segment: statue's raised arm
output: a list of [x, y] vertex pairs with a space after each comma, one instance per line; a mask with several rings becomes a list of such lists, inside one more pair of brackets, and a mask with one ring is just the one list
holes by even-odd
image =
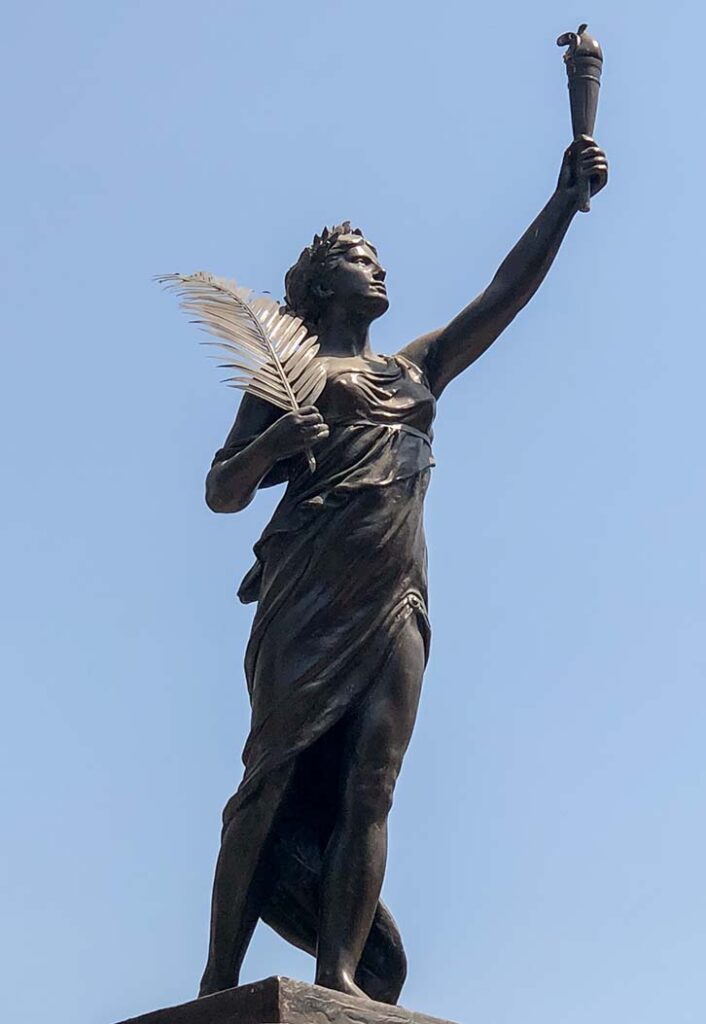
[[593, 197], [607, 184], [608, 168], [605, 154], [590, 137], [584, 136], [573, 143], [565, 152], [556, 189], [549, 201], [501, 264], [489, 285], [465, 308], [444, 327], [420, 337], [404, 348], [401, 353], [413, 361], [426, 373], [431, 388], [437, 399], [449, 382], [469, 366], [492, 344], [537, 291], [553, 262], [573, 217], [579, 208], [587, 181]]

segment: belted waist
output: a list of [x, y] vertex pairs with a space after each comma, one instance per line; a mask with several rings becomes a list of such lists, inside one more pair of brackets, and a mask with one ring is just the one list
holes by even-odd
[[432, 440], [428, 434], [406, 423], [387, 423], [379, 421], [359, 418], [354, 419], [330, 417], [326, 417], [326, 423], [330, 426], [366, 426], [381, 427], [391, 431], [401, 431], [417, 437], [431, 446]]

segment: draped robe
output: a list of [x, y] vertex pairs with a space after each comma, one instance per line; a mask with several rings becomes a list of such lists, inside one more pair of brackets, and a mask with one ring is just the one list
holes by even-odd
[[[288, 479], [287, 490], [255, 547], [256, 562], [239, 587], [241, 601], [258, 602], [244, 662], [252, 710], [251, 728], [243, 753], [245, 777], [224, 810], [224, 827], [251, 801], [257, 800], [263, 779], [288, 764], [293, 770], [281, 792], [269, 844], [268, 871], [273, 881], [262, 917], [298, 946], [315, 949], [319, 875], [324, 846], [335, 821], [337, 792], [336, 729], [380, 675], [404, 624], [413, 618], [422, 634], [427, 657], [430, 635], [427, 613], [427, 561], [423, 525], [423, 504], [432, 465], [431, 428], [436, 403], [421, 369], [402, 355], [382, 357], [379, 367], [332, 370], [317, 405], [330, 429], [329, 439], [315, 448], [317, 466], [313, 474], [302, 455], [278, 464], [263, 484]], [[361, 965], [362, 974], [379, 975], [400, 969], [401, 942], [390, 913], [380, 903]], [[217, 452], [214, 462], [225, 460], [246, 446], [250, 439]]]

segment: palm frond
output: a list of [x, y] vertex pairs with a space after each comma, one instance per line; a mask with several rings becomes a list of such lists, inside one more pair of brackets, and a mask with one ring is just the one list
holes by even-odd
[[[205, 343], [217, 347], [224, 356], [222, 367], [237, 372], [226, 379], [226, 383], [256, 396], [287, 412], [316, 402], [326, 383], [326, 370], [316, 358], [319, 346], [315, 336], [310, 335], [302, 319], [283, 311], [275, 300], [267, 296], [254, 297], [251, 290], [202, 271], [190, 275], [172, 274], [158, 276], [156, 280], [179, 294], [181, 308], [195, 317], [194, 322], [211, 335], [221, 340]], [[311, 466], [314, 458], [307, 453]]]

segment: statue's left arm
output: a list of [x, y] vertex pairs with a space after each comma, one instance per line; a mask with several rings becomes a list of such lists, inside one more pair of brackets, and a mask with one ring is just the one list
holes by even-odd
[[449, 382], [478, 358], [497, 338], [535, 294], [552, 264], [581, 200], [581, 183], [589, 179], [593, 196], [605, 186], [608, 174], [606, 157], [591, 138], [583, 137], [571, 145], [564, 156], [556, 190], [546, 205], [502, 263], [487, 288], [446, 326], [420, 337], [401, 351], [425, 371], [433, 392], [438, 397]]

